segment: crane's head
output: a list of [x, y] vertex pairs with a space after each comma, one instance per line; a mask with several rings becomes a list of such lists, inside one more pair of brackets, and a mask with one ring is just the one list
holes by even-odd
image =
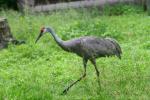
[[36, 44], [38, 40], [42, 37], [44, 33], [48, 32], [48, 28], [42, 27], [40, 31], [39, 35], [36, 40], [35, 42]]

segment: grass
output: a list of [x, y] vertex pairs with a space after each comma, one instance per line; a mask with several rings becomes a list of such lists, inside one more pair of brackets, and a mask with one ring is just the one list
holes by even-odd
[[[106, 15], [99, 15], [99, 11], [92, 10], [89, 12], [86, 8], [79, 11], [72, 9], [64, 11], [59, 11], [45, 14], [41, 13], [37, 14], [27, 14], [26, 16], [22, 16], [17, 12], [9, 10], [0, 12], [0, 16], [4, 16], [8, 19], [13, 35], [19, 40], [25, 40], [26, 44], [21, 45], [17, 46], [10, 44], [8, 48], [0, 51], [0, 99], [4, 100], [52, 100], [71, 100], [75, 99], [84, 100], [94, 100], [98, 99], [107, 100], [115, 100], [113, 99], [124, 100], [128, 99], [135, 100], [150, 100], [150, 61], [150, 17], [146, 14], [142, 12], [137, 14], [138, 13], [133, 13], [125, 14], [117, 16], [113, 15], [110, 16]], [[123, 52], [122, 61], [115, 57], [107, 58], [103, 58], [97, 59], [97, 63], [98, 67], [101, 72], [100, 78], [101, 80], [102, 89], [100, 90], [97, 83], [96, 76], [94, 68], [92, 64], [88, 63], [87, 72], [87, 77], [80, 82], [72, 88], [67, 95], [60, 95], [63, 89], [72, 82], [78, 78], [79, 78], [83, 71], [82, 59], [74, 54], [68, 53], [64, 51], [58, 46], [56, 44], [52, 37], [47, 34], [41, 38], [41, 40], [36, 44], [34, 43], [37, 36], [42, 26], [52, 26], [60, 37], [66, 40], [73, 38], [87, 35], [91, 35], [105, 37], [112, 37], [119, 41]]]

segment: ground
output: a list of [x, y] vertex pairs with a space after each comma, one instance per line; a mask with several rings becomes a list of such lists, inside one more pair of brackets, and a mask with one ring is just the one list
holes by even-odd
[[[11, 44], [10, 43], [9, 47], [0, 51], [0, 99], [25, 100], [29, 99], [40, 100], [50, 99], [55, 100], [70, 100], [75, 99], [88, 100], [86, 99], [94, 100], [98, 99], [107, 100], [115, 100], [113, 99], [122, 100], [130, 99], [133, 100], [150, 100], [150, 61], [150, 18], [145, 12], [129, 14], [117, 15], [107, 16], [109, 15], [101, 15], [94, 9], [89, 12], [84, 9], [81, 11], [71, 9], [66, 11], [61, 11], [50, 13], [45, 14], [41, 13], [35, 14], [27, 14], [24, 16], [17, 12], [9, 10], [0, 12], [0, 16], [3, 16], [7, 18], [11, 28], [13, 35], [18, 39], [25, 40], [26, 44], [16, 46]], [[116, 39], [120, 44], [123, 52], [121, 61], [116, 57], [103, 58], [97, 59], [97, 65], [100, 72], [100, 76], [101, 84], [102, 88], [100, 89], [97, 82], [94, 68], [90, 62], [88, 62], [87, 72], [87, 76], [80, 82], [72, 88], [70, 90], [67, 95], [61, 95], [61, 93], [65, 87], [78, 78], [83, 74], [83, 68], [82, 59], [76, 55], [64, 51], [58, 46], [50, 35], [46, 33], [35, 45], [35, 40], [37, 37], [42, 26], [50, 26], [54, 28], [56, 32], [62, 39], [67, 40], [72, 38], [76, 38], [81, 36], [90, 35], [100, 37], [111, 37]]]

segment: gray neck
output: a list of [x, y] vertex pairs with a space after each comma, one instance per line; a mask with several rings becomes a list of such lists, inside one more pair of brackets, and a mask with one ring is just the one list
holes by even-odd
[[48, 29], [48, 31], [53, 37], [55, 41], [59, 44], [60, 44], [64, 41], [62, 39], [58, 37], [54, 31], [50, 29]]
[[52, 29], [48, 28], [47, 28], [49, 33], [51, 34], [56, 42], [60, 47], [66, 51], [68, 51], [68, 47], [67, 47], [62, 39], [58, 37], [54, 31]]

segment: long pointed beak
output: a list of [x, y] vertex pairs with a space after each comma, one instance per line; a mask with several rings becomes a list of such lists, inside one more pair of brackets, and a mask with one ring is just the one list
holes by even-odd
[[41, 37], [42, 35], [42, 33], [40, 33], [35, 42], [36, 44], [37, 42]]

